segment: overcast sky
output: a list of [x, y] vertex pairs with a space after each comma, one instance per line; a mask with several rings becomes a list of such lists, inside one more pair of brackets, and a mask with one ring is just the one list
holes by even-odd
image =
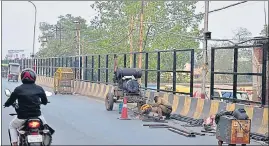
[[[7, 50], [11, 50], [17, 49], [19, 50], [24, 49], [26, 55], [29, 55], [32, 50], [33, 35], [34, 17], [34, 8], [32, 4], [26, 1], [2, 1], [2, 58], [7, 54]], [[212, 38], [229, 38], [233, 37], [233, 31], [239, 27], [244, 27], [248, 29], [254, 36], [258, 36], [263, 27], [265, 22], [264, 9], [264, 1], [251, 1], [219, 12], [209, 14], [209, 29], [212, 33]], [[36, 41], [36, 45], [35, 47], [37, 52], [40, 45], [38, 41], [38, 37], [40, 33], [38, 26], [40, 22], [46, 22], [50, 23], [55, 24], [59, 15], [71, 14], [75, 16], [80, 16], [87, 20], [87, 21], [93, 18], [96, 13], [90, 6], [94, 1], [35, 1], [37, 9], [37, 20]], [[223, 2], [211, 1], [210, 4], [210, 10], [216, 9], [236, 2], [238, 1], [221, 1]], [[204, 12], [204, 2], [200, 1], [197, 5], [197, 12]], [[266, 2], [266, 6], [267, 18], [268, 16], [268, 2]], [[201, 29], [203, 26], [203, 21], [201, 24]]]

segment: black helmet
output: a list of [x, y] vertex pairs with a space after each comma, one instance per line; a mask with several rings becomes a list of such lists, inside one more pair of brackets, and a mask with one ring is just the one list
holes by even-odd
[[21, 80], [23, 84], [35, 83], [36, 79], [36, 74], [34, 70], [30, 68], [28, 68], [24, 69], [21, 73]]

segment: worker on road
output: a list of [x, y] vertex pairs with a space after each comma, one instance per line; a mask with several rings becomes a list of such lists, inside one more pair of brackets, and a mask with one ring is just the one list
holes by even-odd
[[157, 113], [160, 118], [162, 118], [164, 115], [167, 119], [170, 118], [170, 115], [172, 111], [172, 107], [170, 103], [166, 100], [161, 97], [157, 96], [155, 96], [154, 98], [154, 102], [156, 103], [150, 104], [146, 104], [141, 107], [141, 113], [144, 114], [149, 114], [150, 112]]
[[152, 108], [152, 112], [153, 112], [157, 113], [159, 117], [161, 117], [165, 116], [166, 118], [170, 118], [170, 115], [172, 111], [172, 107], [170, 103], [168, 101], [161, 97], [157, 96], [154, 97], [154, 102], [156, 103], [151, 104]]

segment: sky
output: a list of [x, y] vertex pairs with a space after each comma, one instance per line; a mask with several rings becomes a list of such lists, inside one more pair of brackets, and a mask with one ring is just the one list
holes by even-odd
[[[2, 1], [2, 57], [5, 57], [9, 49], [10, 50], [25, 50], [25, 54], [28, 56], [32, 52], [33, 46], [33, 38], [34, 16], [34, 8], [32, 4], [26, 1]], [[264, 6], [264, 1], [249, 1], [249, 2], [230, 8], [226, 9], [222, 11], [209, 14], [209, 29], [212, 33], [212, 38], [225, 39], [229, 39], [233, 37], [233, 33], [237, 28], [242, 27], [247, 28], [252, 34], [252, 36], [259, 36], [260, 31], [262, 30], [265, 23]], [[33, 1], [37, 8], [37, 22], [35, 44], [35, 52], [37, 52], [40, 45], [38, 41], [38, 37], [41, 33], [38, 28], [40, 22], [47, 22], [53, 24], [55, 24], [59, 15], [71, 14], [74, 16], [80, 16], [87, 20], [87, 21], [91, 20], [96, 13], [90, 6], [94, 1]], [[239, 1], [211, 1], [209, 6], [211, 10], [219, 8], [238, 2]], [[204, 2], [200, 0], [197, 5], [196, 13], [200, 12], [204, 12]], [[268, 2], [266, 2], [266, 6], [267, 18], [268, 16]], [[202, 28], [203, 26], [203, 21], [199, 27]]]

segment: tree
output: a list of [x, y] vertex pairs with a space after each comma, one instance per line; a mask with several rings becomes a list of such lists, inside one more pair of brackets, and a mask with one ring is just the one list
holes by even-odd
[[[59, 20], [53, 25], [54, 24], [49, 24], [45, 22], [40, 23], [39, 29], [40, 29], [42, 33], [39, 37], [39, 41], [42, 41], [41, 46], [40, 50], [37, 55], [41, 57], [62, 56], [73, 56], [77, 54], [77, 51], [74, 46], [75, 35], [75, 31], [76, 27], [74, 21], [78, 21], [80, 22], [81, 30], [81, 35], [83, 36], [88, 26], [86, 24], [86, 20], [80, 17], [75, 17], [70, 14], [66, 14], [68, 15], [58, 17]], [[60, 32], [61, 34], [61, 42], [60, 39]], [[42, 42], [44, 40], [45, 38], [45, 42]], [[57, 32], [56, 30], [57, 27]]]
[[252, 33], [248, 30], [246, 29], [248, 28], [244, 28], [240, 27], [235, 30], [233, 32], [234, 35], [233, 40], [235, 40], [236, 43], [237, 41], [237, 43], [245, 41], [249, 39], [252, 35]]
[[269, 31], [268, 29], [268, 25], [264, 25], [264, 28], [261, 30], [260, 35], [264, 36], [268, 36], [268, 32], [269, 34], [268, 30]]
[[[84, 28], [81, 33], [81, 39], [83, 54], [102, 54], [124, 52], [129, 52], [129, 43], [128, 38], [131, 33], [133, 36], [133, 48], [137, 53], [139, 46], [139, 21], [141, 5], [141, 2], [137, 1], [96, 1], [91, 7], [97, 11], [98, 15], [92, 20], [88, 26], [86, 24], [86, 20], [79, 17], [75, 17], [68, 14], [65, 16], [60, 16], [58, 21], [55, 25], [47, 24], [41, 25], [42, 36], [39, 38], [53, 34], [52, 27], [60, 24], [63, 28], [62, 36], [63, 38], [60, 45], [59, 36], [55, 36], [48, 39], [46, 43], [42, 43], [42, 48], [40, 49], [39, 56], [62, 56], [75, 55], [76, 52], [74, 47], [76, 43], [74, 41], [75, 32], [72, 30], [76, 26], [72, 22], [77, 19], [81, 19]], [[143, 32], [148, 32], [147, 41], [143, 51], [165, 50], [172, 49], [197, 49], [200, 43], [183, 35], [196, 37], [200, 35], [200, 31], [198, 26], [203, 17], [194, 17], [197, 1], [192, 1], [188, 2], [182, 1], [146, 1], [144, 9], [144, 22], [157, 22], [150, 25], [144, 23]], [[161, 70], [172, 70], [172, 53], [162, 53], [161, 59]], [[179, 52], [177, 55], [177, 66], [178, 70], [183, 69], [184, 65], [190, 60], [189, 54]], [[149, 54], [149, 69], [156, 69], [157, 63], [157, 59], [156, 54]], [[129, 22], [132, 17], [134, 17], [134, 29], [129, 33]], [[149, 80], [156, 81], [155, 77], [151, 71], [149, 74]], [[123, 55], [119, 55], [119, 65], [123, 66]], [[113, 57], [109, 57], [109, 67], [111, 68], [113, 64]], [[105, 60], [104, 55], [102, 55], [101, 62], [103, 67]], [[146, 39], [146, 35], [142, 35], [144, 40]], [[127, 64], [129, 64], [129, 59], [127, 59]], [[188, 19], [184, 19], [184, 17], [189, 17]], [[161, 21], [165, 23], [157, 23]], [[145, 61], [143, 57], [143, 62]]]

